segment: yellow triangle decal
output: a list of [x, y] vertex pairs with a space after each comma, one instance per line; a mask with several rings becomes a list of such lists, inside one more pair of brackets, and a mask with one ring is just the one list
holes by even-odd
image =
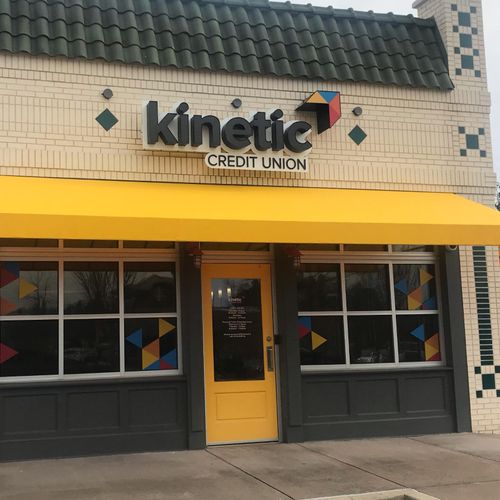
[[437, 334], [435, 334], [427, 340], [426, 343], [438, 350], [439, 350], [439, 335]]
[[142, 368], [143, 370], [156, 361], [158, 361], [159, 358], [143, 349], [142, 352]]
[[21, 299], [29, 295], [38, 289], [37, 286], [34, 285], [26, 280], [22, 278], [19, 278], [19, 298]]
[[408, 310], [418, 310], [422, 304], [418, 301], [409, 296], [408, 299]]
[[159, 336], [160, 338], [175, 329], [175, 326], [168, 322], [162, 319], [158, 319]]
[[327, 342], [327, 339], [326, 339], [313, 331], [312, 333], [311, 331], [312, 350], [315, 350], [326, 342]]
[[426, 360], [430, 360], [435, 354], [439, 352], [439, 349], [437, 349], [427, 341], [426, 343], [425, 341], [425, 356]]
[[306, 103], [313, 103], [326, 104], [326, 102], [319, 92], [314, 92], [306, 101]]
[[434, 276], [422, 269], [420, 269], [420, 284], [423, 285], [434, 279]]

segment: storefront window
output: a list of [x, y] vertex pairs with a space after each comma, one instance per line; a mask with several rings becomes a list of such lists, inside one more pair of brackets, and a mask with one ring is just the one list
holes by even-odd
[[437, 305], [435, 271], [435, 266], [426, 264], [394, 264], [394, 287], [395, 293], [396, 309], [401, 310], [437, 310]]
[[0, 316], [29, 315], [44, 315], [57, 314], [58, 310], [58, 262], [25, 262], [5, 261], [0, 263]]
[[109, 261], [92, 261], [90, 253], [87, 260], [74, 261], [59, 257], [53, 261], [19, 260], [10, 259], [0, 262], [0, 378], [42, 376], [57, 377], [87, 375], [118, 376], [134, 372], [141, 373], [158, 371], [175, 373], [179, 371], [177, 300], [175, 262], [147, 260], [147, 251], [140, 250], [144, 260], [119, 257]]
[[120, 367], [119, 350], [119, 319], [80, 319], [78, 320], [64, 320], [64, 373], [69, 374], [97, 373], [118, 372]]
[[[306, 369], [372, 366], [406, 366], [410, 363], [423, 363], [442, 362], [441, 335], [438, 305], [437, 266], [433, 252], [423, 255], [422, 247], [415, 247], [415, 256], [411, 251], [393, 248], [384, 255], [357, 256], [347, 252], [348, 245], [342, 245], [344, 251], [325, 255], [329, 262], [317, 263], [317, 254], [305, 252], [302, 257], [303, 264], [298, 275], [298, 331], [300, 346], [301, 365]], [[400, 253], [392, 257], [393, 252]]]
[[400, 362], [404, 362], [441, 361], [438, 315], [398, 315], [397, 320], [399, 358]]
[[394, 363], [393, 333], [392, 328], [392, 320], [391, 316], [348, 316], [348, 322], [350, 359], [352, 364], [375, 363]]
[[301, 361], [302, 365], [340, 365], [345, 364], [346, 360], [345, 354], [344, 333], [343, 321], [341, 316], [301, 316], [299, 319], [299, 330]]
[[309, 264], [299, 275], [298, 298], [299, 310], [304, 311], [338, 311], [342, 310], [341, 282], [340, 273], [340, 265]]
[[118, 313], [118, 263], [114, 262], [70, 262], [64, 264], [64, 310], [65, 314], [109, 314]]
[[386, 310], [390, 309], [389, 280], [389, 269], [387, 265], [381, 264], [345, 264], [345, 281], [347, 301], [347, 309], [351, 311], [363, 311]]
[[142, 313], [175, 312], [176, 308], [175, 293], [175, 268], [173, 263], [134, 263], [124, 263], [124, 282], [125, 304], [125, 313]]
[[0, 370], [0, 377], [43, 375], [56, 375], [58, 371], [58, 320], [25, 320], [23, 321], [10, 321], [0, 322], [0, 339], [1, 347]]

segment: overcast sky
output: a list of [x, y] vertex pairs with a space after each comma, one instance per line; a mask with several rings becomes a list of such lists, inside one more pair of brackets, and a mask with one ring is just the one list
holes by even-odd
[[[500, 0], [483, 0], [483, 14], [486, 44], [486, 54], [489, 88], [492, 95], [492, 122], [493, 156], [497, 176], [500, 180], [500, 27], [499, 23], [500, 15]], [[418, 14], [411, 6], [414, 0], [292, 0], [292, 3], [310, 4], [321, 6], [331, 5], [336, 8], [351, 8], [363, 11], [372, 10], [383, 13], [391, 11], [396, 14]]]

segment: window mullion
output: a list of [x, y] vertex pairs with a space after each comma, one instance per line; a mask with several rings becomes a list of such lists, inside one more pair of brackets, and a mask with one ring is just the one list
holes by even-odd
[[59, 259], [58, 262], [58, 372], [60, 378], [64, 375], [64, 264], [63, 260]]
[[397, 326], [396, 311], [395, 300], [394, 279], [393, 268], [393, 264], [391, 261], [389, 264], [389, 279], [390, 293], [391, 309], [393, 332], [394, 358], [394, 362], [399, 365], [399, 349], [397, 331]]
[[340, 263], [340, 268], [342, 303], [343, 326], [344, 330], [345, 357], [345, 361], [346, 367], [350, 365], [349, 337], [348, 332], [347, 307], [346, 291], [345, 274], [344, 262]]
[[119, 340], [120, 372], [122, 375], [125, 371], [125, 344], [124, 339], [125, 335], [124, 330], [124, 260], [119, 260], [118, 282], [119, 304]]

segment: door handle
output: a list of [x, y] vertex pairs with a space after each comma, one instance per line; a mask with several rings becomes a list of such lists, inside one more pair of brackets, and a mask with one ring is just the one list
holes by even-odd
[[267, 361], [268, 370], [269, 372], [273, 372], [274, 370], [274, 364], [273, 347], [271, 346], [266, 347]]

